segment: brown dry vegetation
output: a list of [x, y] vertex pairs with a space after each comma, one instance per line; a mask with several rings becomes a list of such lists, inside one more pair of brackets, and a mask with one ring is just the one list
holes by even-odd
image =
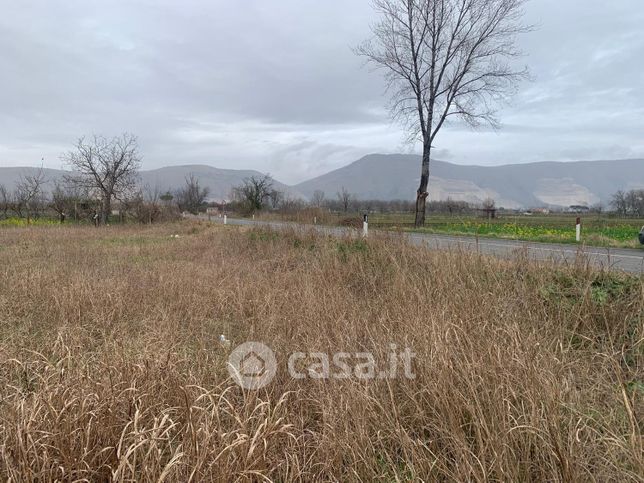
[[[146, 228], [23, 228], [0, 231], [0, 476], [14, 481], [87, 480], [231, 481], [235, 480], [428, 481], [637, 481], [642, 479], [643, 328], [644, 288], [641, 279], [590, 271], [582, 263], [574, 267], [540, 267], [523, 260], [507, 262], [467, 254], [428, 252], [393, 239], [364, 242], [184, 223]], [[286, 360], [290, 351], [369, 351], [383, 357], [392, 343], [415, 350], [414, 380], [292, 380], [286, 372]], [[280, 369], [273, 383], [258, 392], [240, 390], [228, 376], [225, 363], [229, 350], [218, 343], [219, 333], [237, 343], [252, 340], [265, 342], [276, 351]]]

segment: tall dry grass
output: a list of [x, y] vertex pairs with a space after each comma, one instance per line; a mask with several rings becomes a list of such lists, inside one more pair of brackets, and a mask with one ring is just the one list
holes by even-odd
[[[582, 264], [569, 267], [536, 266], [525, 260], [501, 261], [464, 253], [427, 252], [394, 239], [359, 241], [326, 239], [307, 234], [276, 233], [186, 223], [148, 228], [31, 228], [0, 231], [0, 476], [11, 481], [91, 480], [142, 481], [322, 481], [641, 481], [644, 473], [642, 438], [644, 285], [640, 279], [591, 271]], [[291, 351], [370, 351], [383, 358], [392, 343], [415, 350], [414, 380], [292, 380], [286, 372], [286, 360]], [[229, 350], [217, 341], [221, 333], [236, 343], [262, 341], [275, 349], [280, 367], [274, 383], [256, 392], [241, 390], [229, 379], [225, 364]]]

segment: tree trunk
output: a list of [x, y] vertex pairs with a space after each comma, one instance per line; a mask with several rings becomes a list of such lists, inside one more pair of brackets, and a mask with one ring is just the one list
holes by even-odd
[[109, 221], [109, 217], [111, 213], [111, 195], [104, 195], [102, 202], [100, 221], [101, 221], [101, 224], [106, 225]]
[[426, 204], [426, 200], [428, 196], [429, 173], [430, 161], [431, 145], [428, 143], [424, 143], [421, 170], [421, 175], [420, 184], [417, 193], [416, 203], [415, 224], [416, 227], [420, 227], [425, 224]]

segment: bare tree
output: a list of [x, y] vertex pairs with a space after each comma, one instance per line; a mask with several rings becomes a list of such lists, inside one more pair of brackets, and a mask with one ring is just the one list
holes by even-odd
[[141, 223], [151, 224], [158, 221], [163, 216], [163, 207], [161, 197], [162, 197], [160, 189], [158, 186], [144, 185], [136, 194], [127, 206], [131, 209], [136, 220]]
[[357, 52], [378, 68], [384, 69], [391, 98], [390, 108], [393, 117], [402, 122], [409, 131], [410, 139], [421, 139], [423, 149], [420, 182], [416, 197], [416, 226], [424, 225], [432, 146], [438, 132], [450, 118], [457, 118], [474, 127], [482, 123], [498, 126], [494, 105], [516, 89], [517, 82], [528, 74], [526, 70], [518, 70], [509, 65], [508, 59], [519, 54], [514, 45], [516, 35], [531, 29], [521, 24], [522, 7], [527, 0], [373, 0], [374, 7], [382, 18], [372, 27], [373, 38], [357, 48]]
[[487, 211], [496, 209], [496, 203], [494, 199], [490, 197], [487, 197], [482, 203], [482, 208]]
[[243, 203], [250, 212], [260, 211], [269, 203], [274, 204], [275, 199], [279, 203], [283, 197], [283, 194], [273, 188], [273, 179], [267, 174], [262, 177], [252, 176], [244, 179], [241, 185], [233, 188], [233, 195], [239, 202]]
[[67, 217], [70, 213], [74, 213], [75, 217], [75, 206], [79, 198], [72, 187], [63, 183], [56, 181], [53, 189], [51, 193], [51, 200], [49, 205], [54, 212], [58, 215], [60, 223], [64, 223]]
[[626, 216], [628, 209], [628, 205], [625, 191], [620, 190], [613, 194], [611, 201], [611, 205], [619, 216]]
[[472, 213], [475, 208], [465, 201], [457, 201], [448, 196], [447, 200], [442, 200], [430, 201], [427, 207], [429, 212], [444, 213], [448, 213], [449, 215], [458, 214]]
[[143, 200], [145, 204], [147, 213], [147, 223], [151, 224], [156, 221], [159, 217], [161, 213], [161, 198], [160, 188], [156, 185], [152, 187], [147, 184], [143, 189]]
[[125, 133], [120, 136], [109, 139], [95, 135], [89, 141], [84, 138], [79, 139], [74, 149], [63, 156], [63, 160], [75, 171], [74, 175], [66, 177], [66, 181], [80, 187], [94, 191], [101, 200], [100, 219], [102, 224], [108, 223], [111, 210], [111, 204], [114, 199], [119, 199], [127, 195], [135, 188], [141, 161], [137, 139], [133, 134]]
[[350, 204], [352, 200], [352, 196], [346, 187], [342, 186], [340, 191], [337, 192], [337, 197], [339, 201], [344, 212], [348, 212]]
[[640, 217], [644, 216], [644, 190], [630, 190], [627, 195], [628, 209], [631, 214], [635, 216]]
[[494, 199], [490, 197], [488, 197], [483, 201], [482, 206], [482, 208], [484, 212], [485, 212], [488, 219], [488, 220], [496, 217], [496, 203]]
[[14, 197], [14, 209], [20, 218], [25, 212], [27, 219], [28, 224], [32, 217], [38, 213], [43, 204], [44, 193], [43, 192], [43, 186], [46, 182], [44, 172], [41, 167], [35, 174], [21, 176], [16, 186]]
[[[186, 211], [196, 215], [205, 206], [209, 193], [209, 189], [206, 187], [201, 187], [197, 178], [196, 178], [191, 173], [185, 180], [185, 185], [175, 193], [175, 198], [178, 206], [181, 211]], [[163, 196], [166, 197], [167, 194]]]
[[271, 189], [268, 195], [268, 200], [271, 209], [276, 210], [285, 202], [285, 193], [276, 189]]
[[0, 184], [0, 212], [1, 210], [4, 218], [8, 218], [8, 212], [10, 208], [11, 200], [11, 195], [6, 186]]
[[312, 195], [311, 204], [316, 207], [319, 208], [324, 204], [325, 199], [325, 195], [324, 191], [320, 190], [315, 190]]
[[613, 196], [613, 205], [616, 206], [618, 213], [622, 210], [624, 215], [637, 216], [644, 216], [644, 190], [631, 190], [625, 193], [620, 191]]

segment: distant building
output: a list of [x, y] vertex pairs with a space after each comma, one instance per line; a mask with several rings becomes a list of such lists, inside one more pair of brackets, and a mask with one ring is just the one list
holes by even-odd
[[568, 209], [567, 211], [571, 213], [587, 213], [591, 210], [588, 206], [584, 205], [571, 205]]
[[540, 208], [534, 208], [530, 210], [531, 213], [536, 214], [541, 214], [545, 215], [550, 214], [550, 209], [542, 207]]

